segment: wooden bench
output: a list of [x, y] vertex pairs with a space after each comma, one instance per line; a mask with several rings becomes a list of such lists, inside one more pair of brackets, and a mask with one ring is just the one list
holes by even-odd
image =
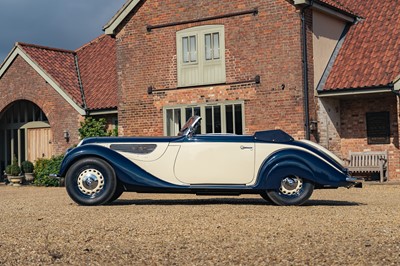
[[383, 152], [349, 152], [349, 159], [345, 159], [348, 163], [348, 168], [350, 172], [366, 173], [379, 172], [380, 174], [380, 182], [388, 181], [388, 173], [387, 169], [388, 163], [388, 159], [387, 150]]

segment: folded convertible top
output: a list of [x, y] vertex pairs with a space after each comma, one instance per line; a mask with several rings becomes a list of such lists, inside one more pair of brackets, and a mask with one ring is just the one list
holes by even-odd
[[290, 135], [285, 132], [281, 130], [269, 130], [267, 131], [261, 131], [255, 132], [254, 136], [255, 140], [267, 142], [269, 142], [284, 143], [294, 141], [294, 140]]

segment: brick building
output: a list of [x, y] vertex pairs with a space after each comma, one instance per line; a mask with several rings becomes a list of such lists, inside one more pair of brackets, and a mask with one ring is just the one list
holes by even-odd
[[180, 125], [192, 114], [201, 114], [203, 118], [201, 133], [249, 133], [266, 128], [282, 128], [297, 137], [304, 137], [304, 119], [301, 40], [301, 20], [297, 7], [287, 1], [276, 1], [272, 4], [261, 1], [209, 1], [167, 1], [129, 1], [105, 27], [105, 32], [115, 37], [117, 42], [117, 62], [119, 86], [119, 131], [125, 135], [175, 134]]
[[382, 1], [375, 0], [363, 1], [361, 5], [359, 1], [341, 0], [340, 2], [350, 9], [358, 16], [356, 23], [348, 26], [333, 53], [319, 82], [316, 86], [319, 107], [318, 122], [320, 143], [336, 153], [347, 157], [350, 151], [387, 151], [389, 156], [388, 160], [389, 168], [389, 180], [400, 180], [399, 128], [398, 123], [400, 111], [399, 107], [400, 71], [400, 16], [400, 3], [388, 0]]
[[[92, 48], [94, 57], [79, 56], [79, 51], [69, 53], [78, 57], [79, 69], [84, 66], [79, 60], [85, 61], [88, 66], [103, 56], [115, 61], [116, 70], [112, 73], [118, 87], [113, 92], [113, 85], [101, 87], [99, 94], [95, 85], [84, 85], [92, 82], [99, 85], [98, 77], [108, 75], [92, 75], [83, 80], [84, 94], [80, 92], [77, 80], [70, 80], [75, 86], [74, 94], [66, 84], [59, 84], [73, 102], [82, 107], [82, 95], [89, 95], [91, 87], [93, 95], [101, 95], [107, 91], [115, 94], [114, 105], [96, 104], [99, 98], [95, 97], [85, 110], [118, 110], [119, 135], [174, 135], [187, 117], [197, 113], [203, 117], [200, 133], [225, 133], [250, 134], [257, 130], [281, 128], [297, 138], [309, 138], [321, 144], [342, 157], [347, 157], [349, 151], [389, 150], [389, 176], [391, 180], [400, 179], [399, 131], [398, 122], [400, 104], [397, 95], [400, 88], [400, 55], [399, 20], [400, 6], [397, 1], [383, 0], [356, 1], [352, 0], [288, 0], [184, 1], [128, 0], [120, 10], [103, 28], [106, 34], [115, 40], [113, 48], [100, 45], [104, 50], [104, 55]], [[12, 82], [22, 82], [20, 76], [12, 77], [12, 66], [18, 74], [25, 71], [15, 56], [10, 68], [6, 63], [1, 69], [7, 68]], [[61, 97], [71, 111], [68, 115], [77, 114], [70, 122], [77, 125], [82, 116], [72, 104], [68, 104], [68, 97]], [[64, 146], [62, 135], [65, 125], [51, 125], [59, 138], [57, 145]], [[6, 77], [3, 70], [0, 74], [0, 91], [5, 90]], [[24, 97], [5, 99], [1, 107]], [[66, 74], [62, 69], [55, 69], [54, 77]], [[43, 110], [48, 110], [45, 104], [31, 100]], [[59, 91], [53, 87], [46, 90], [53, 93]], [[110, 37], [103, 37], [99, 40], [111, 41]], [[52, 111], [43, 111], [48, 118]], [[69, 131], [77, 133], [72, 125]], [[52, 86], [50, 81], [46, 86]]]
[[185, 119], [192, 114], [200, 114], [203, 118], [201, 133], [252, 133], [257, 130], [279, 128], [286, 130], [296, 138], [310, 138], [329, 148], [342, 157], [347, 157], [349, 151], [389, 150], [389, 178], [400, 179], [398, 125], [398, 98], [393, 91], [400, 85], [396, 78], [400, 74], [399, 57], [399, 38], [392, 38], [399, 35], [399, 5], [394, 1], [358, 1], [342, 0], [206, 1], [148, 1], [129, 0], [104, 28], [105, 33], [117, 39], [118, 100], [119, 131], [126, 135], [173, 135]]
[[117, 103], [116, 90], [117, 86], [115, 64], [115, 40], [107, 36], [102, 36], [75, 51], [71, 51], [21, 43], [17, 43], [0, 68], [0, 148], [0, 171], [4, 170], [5, 166], [11, 163], [14, 154], [18, 159], [19, 163], [25, 160], [33, 161], [38, 158], [62, 154], [68, 148], [79, 141], [78, 130], [80, 123], [86, 115], [106, 117], [110, 122], [117, 119]]

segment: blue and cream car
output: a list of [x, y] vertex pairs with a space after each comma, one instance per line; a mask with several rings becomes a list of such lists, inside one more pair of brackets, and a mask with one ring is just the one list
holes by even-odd
[[215, 134], [199, 135], [195, 133], [201, 118], [193, 115], [188, 121], [176, 137], [139, 137], [93, 138], [84, 139], [77, 147], [67, 152], [61, 166], [59, 176], [65, 177], [65, 183], [68, 194], [77, 203], [83, 205], [97, 205], [109, 203], [117, 199], [124, 191], [160, 193], [191, 193], [201, 195], [225, 195], [258, 194], [267, 200], [279, 205], [301, 205], [309, 199], [314, 189], [361, 186], [356, 178], [351, 177], [339, 158], [324, 148], [310, 141], [295, 141], [291, 136], [280, 130], [261, 131], [251, 135]]

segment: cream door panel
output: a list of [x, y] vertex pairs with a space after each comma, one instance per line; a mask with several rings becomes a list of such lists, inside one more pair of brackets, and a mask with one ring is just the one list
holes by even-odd
[[173, 170], [174, 163], [180, 147], [178, 146], [169, 146], [166, 151], [162, 157], [155, 161], [131, 160], [136, 164], [144, 170], [156, 177], [167, 182], [178, 185], [183, 185], [183, 183], [176, 178]]
[[195, 143], [183, 143], [177, 157], [175, 165], [175, 174], [177, 178], [184, 183], [191, 184], [246, 184], [252, 182], [254, 175], [254, 143], [221, 143], [203, 142]]

